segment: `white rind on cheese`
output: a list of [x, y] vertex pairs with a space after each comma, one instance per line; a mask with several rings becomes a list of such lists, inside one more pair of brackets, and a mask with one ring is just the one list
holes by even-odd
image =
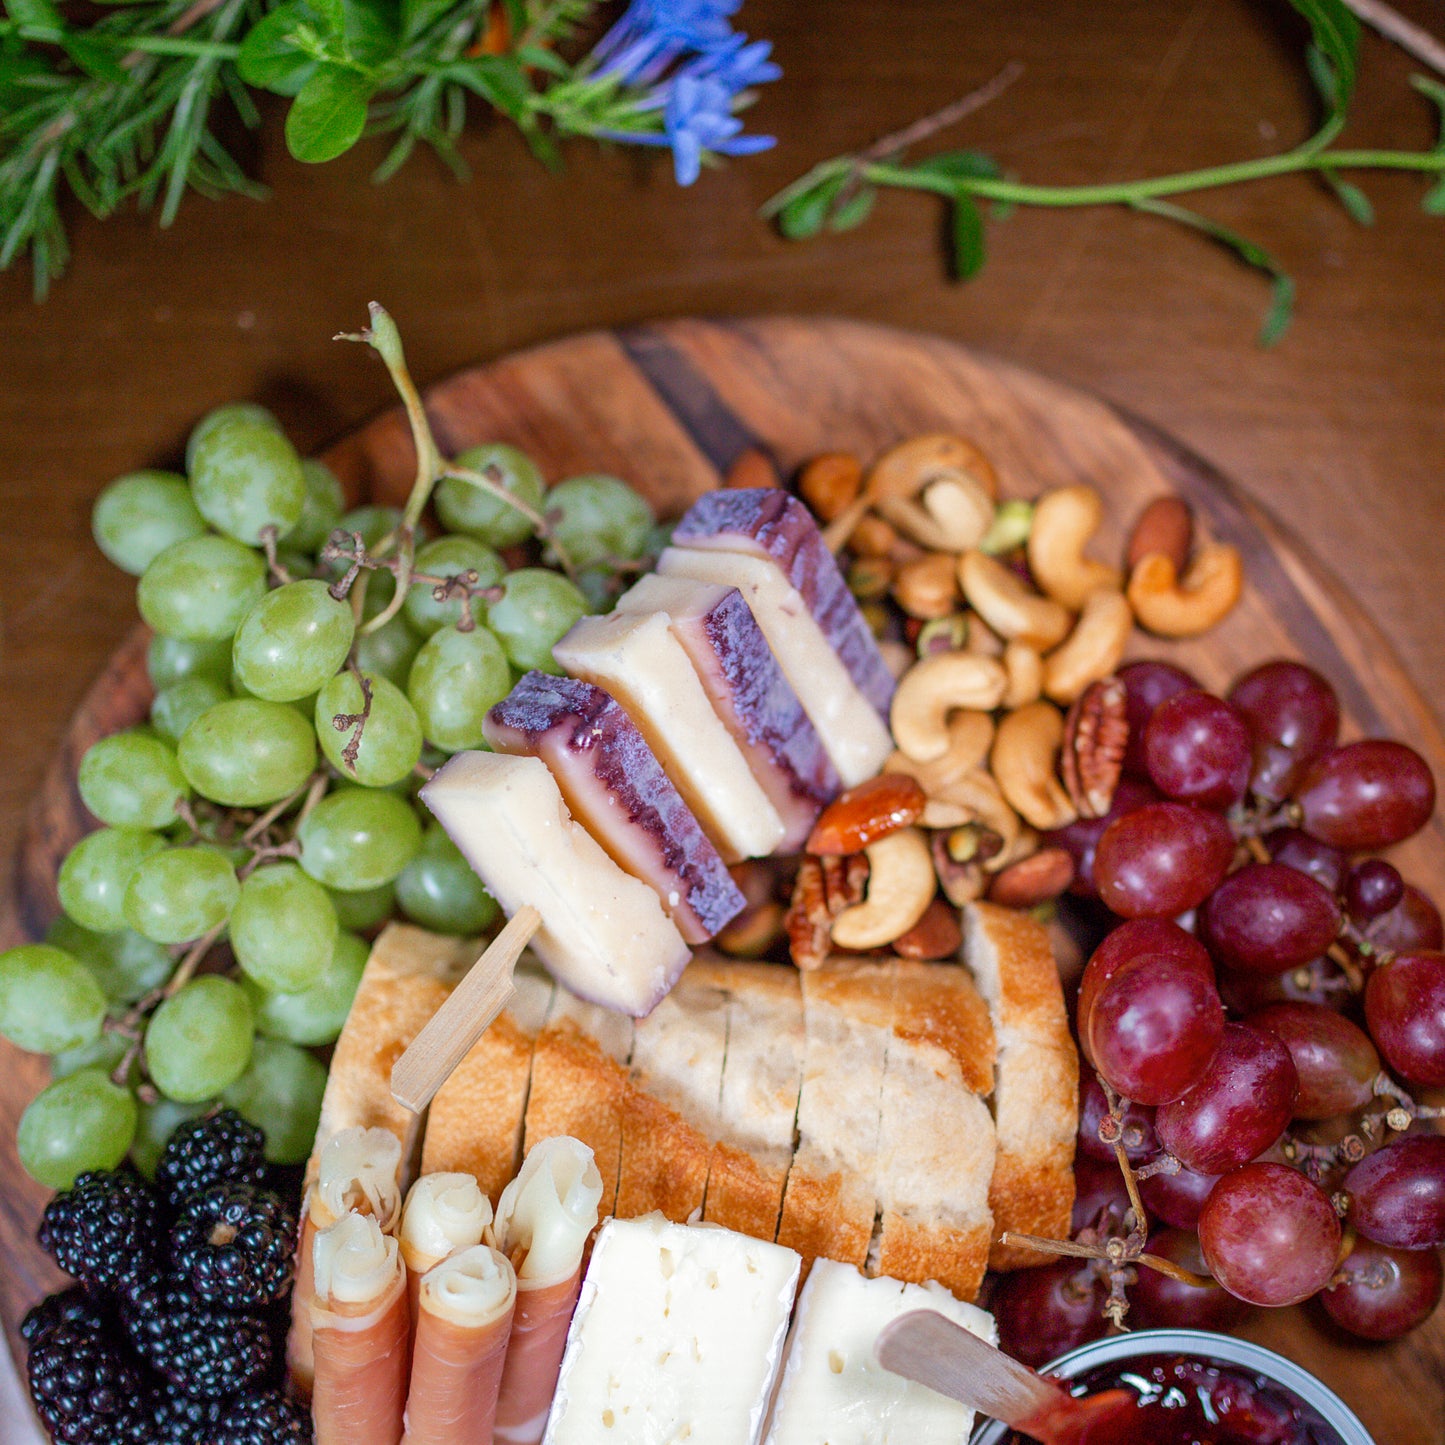
[[901, 1314], [920, 1309], [933, 1309], [992, 1344], [996, 1342], [994, 1320], [984, 1311], [958, 1301], [938, 1284], [905, 1284], [889, 1278], [867, 1279], [851, 1266], [821, 1259], [815, 1263], [800, 1297], [789, 1341], [786, 1363], [767, 1437], [767, 1445], [961, 1445], [971, 1430], [975, 1414], [970, 1408], [882, 1368], [873, 1355], [874, 1345], [882, 1328]]
[[645, 1015], [670, 988], [690, 958], [690, 951], [651, 887], [626, 874], [571, 817], [550, 771], [539, 758], [464, 751], [454, 756], [421, 790], [422, 798], [509, 916], [528, 903], [538, 909], [543, 921], [530, 947], [560, 982], [584, 998], [630, 1015]]
[[726, 862], [771, 855], [784, 838], [784, 823], [753, 775], [737, 745], [712, 706], [686, 652], [674, 636], [666, 613], [657, 612], [582, 618], [553, 649], [555, 661], [570, 674], [605, 690], [627, 712]]
[[888, 726], [858, 688], [812, 616], [804, 600], [771, 559], [730, 552], [668, 546], [659, 557], [658, 571], [666, 576], [684, 576], [740, 588], [784, 674], [797, 695], [845, 786], [851, 787], [875, 775], [894, 748]]
[[758, 1445], [780, 1365], [800, 1269], [800, 1257], [790, 1250], [721, 1229], [676, 1225], [654, 1215], [631, 1221], [609, 1221], [599, 1235], [572, 1324], [543, 1445], [722, 1445]]

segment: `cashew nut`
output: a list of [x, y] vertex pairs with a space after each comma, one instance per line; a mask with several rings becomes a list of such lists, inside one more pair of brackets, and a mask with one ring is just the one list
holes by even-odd
[[894, 694], [890, 716], [891, 731], [899, 748], [915, 760], [925, 762], [942, 757], [949, 747], [948, 715], [958, 708], [988, 712], [1000, 703], [1008, 678], [999, 662], [967, 652], [949, 652], [923, 659], [902, 678]]
[[1074, 611], [1081, 610], [1089, 594], [1101, 588], [1121, 591], [1124, 579], [1118, 569], [1083, 555], [1085, 546], [1097, 530], [1103, 517], [1103, 503], [1095, 489], [1082, 484], [1059, 488], [1045, 494], [1036, 502], [1027, 547], [1030, 570], [1045, 594]]
[[982, 656], [1001, 659], [1005, 650], [1005, 641], [975, 612], [970, 611], [965, 614], [966, 634], [963, 644], [966, 650]]
[[1037, 650], [1023, 642], [1015, 640], [1008, 643], [1004, 651], [1003, 662], [1008, 681], [1001, 705], [1006, 709], [1013, 710], [1036, 700], [1041, 696], [1043, 680], [1043, 659]]
[[935, 895], [937, 879], [929, 846], [921, 830], [911, 827], [896, 831], [868, 845], [865, 851], [870, 869], [865, 900], [844, 910], [832, 922], [832, 941], [841, 948], [864, 950], [888, 945], [917, 924]]
[[1063, 738], [1064, 720], [1061, 711], [1041, 699], [1008, 714], [998, 726], [990, 759], [990, 768], [1006, 801], [1029, 823], [1040, 830], [1057, 829], [1075, 820], [1078, 815], [1057, 773], [1056, 759]]
[[1132, 608], [1121, 592], [1100, 589], [1089, 597], [1071, 635], [1063, 644], [1045, 658], [1043, 690], [1048, 697], [1062, 704], [1071, 703], [1093, 682], [1110, 675], [1120, 663], [1133, 626]]
[[960, 473], [942, 476], [924, 486], [920, 497], [879, 497], [875, 504], [877, 511], [906, 536], [925, 547], [956, 552], [976, 545], [987, 533], [993, 521], [995, 506], [983, 484], [971, 476]]
[[969, 604], [984, 620], [993, 631], [1005, 639], [1020, 640], [1041, 651], [1054, 647], [1068, 634], [1073, 618], [1068, 609], [1056, 602], [1031, 591], [1023, 580], [1007, 566], [979, 551], [968, 551], [959, 561], [959, 580]]
[[1178, 576], [1172, 559], [1161, 553], [1145, 555], [1134, 568], [1128, 583], [1128, 596], [1143, 627], [1165, 637], [1192, 637], [1204, 633], [1222, 620], [1238, 601], [1243, 583], [1242, 562], [1238, 550], [1229, 544], [1213, 543], [1201, 547], [1182, 577]]
[[927, 794], [933, 795], [957, 779], [980, 767], [986, 761], [994, 736], [994, 724], [991, 716], [984, 712], [959, 711], [950, 718], [947, 725], [947, 750], [939, 757], [926, 761], [915, 760], [902, 751], [895, 751], [884, 763], [884, 772], [905, 773], [915, 778]]
[[893, 596], [901, 608], [913, 618], [932, 620], [946, 617], [952, 612], [958, 596], [955, 559], [950, 552], [934, 552], [901, 567], [893, 581]]
[[918, 821], [922, 827], [955, 827], [975, 822], [1000, 838], [999, 852], [985, 862], [987, 872], [1004, 865], [1003, 861], [1014, 856], [1021, 826], [1020, 819], [1006, 800], [996, 780], [983, 766], [948, 783], [929, 799]]

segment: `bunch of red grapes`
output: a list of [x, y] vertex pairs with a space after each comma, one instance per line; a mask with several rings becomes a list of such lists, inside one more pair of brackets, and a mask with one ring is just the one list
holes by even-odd
[[[1310, 667], [1280, 660], [1250, 671], [1219, 699], [1176, 666], [1146, 661], [1123, 668], [1130, 734], [1122, 775], [1107, 817], [1077, 822], [1051, 837], [1076, 859], [1075, 891], [1105, 904], [1115, 925], [1087, 961], [1075, 1015], [1084, 1068], [1074, 1228], [1088, 1238], [1120, 1234], [1130, 1204], [1113, 1143], [1122, 1145], [1155, 1228], [1146, 1250], [1207, 1280], [1203, 1288], [1141, 1266], [1128, 1290], [1131, 1324], [1226, 1329], [1253, 1305], [1286, 1306], [1315, 1296], [1338, 1326], [1371, 1340], [1395, 1338], [1425, 1320], [1441, 1298], [1445, 1215], [1445, 1138], [1415, 1126], [1436, 1111], [1418, 1105], [1409, 1091], [1445, 1086], [1445, 969], [1441, 915], [1429, 898], [1374, 853], [1413, 835], [1432, 818], [1436, 787], [1426, 762], [1406, 745], [1381, 739], [1338, 745], [1339, 704], [1331, 685]], [[1102, 1333], [1107, 1271], [1069, 1259], [1004, 1279], [994, 1302], [1004, 1340], [1022, 1357], [1039, 1363]]]

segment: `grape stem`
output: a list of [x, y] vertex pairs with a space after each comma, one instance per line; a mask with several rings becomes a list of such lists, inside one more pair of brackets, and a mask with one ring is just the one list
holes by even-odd
[[373, 699], [373, 690], [370, 679], [357, 666], [353, 660], [349, 666], [357, 680], [361, 691], [363, 705], [359, 714], [338, 713], [333, 716], [332, 724], [338, 733], [354, 729], [342, 752], [343, 759], [354, 776], [365, 725], [370, 716]]
[[277, 585], [288, 585], [293, 579], [288, 571], [279, 561], [277, 555], [277, 527], [273, 524], [269, 524], [261, 529], [260, 536], [268, 571], [275, 580]]
[[255, 846], [257, 841], [271, 825], [295, 803], [313, 788], [318, 778], [325, 782], [327, 775], [323, 768], [314, 773], [301, 787], [274, 804], [250, 824], [242, 836], [242, 843], [248, 847]]
[[548, 514], [539, 511], [513, 494], [487, 473], [496, 469], [489, 468], [478, 471], [447, 463], [442, 474], [442, 478], [462, 481], [486, 492], [518, 512], [530, 522], [539, 536], [550, 546], [565, 574], [575, 583], [577, 579], [577, 569], [569, 554], [556, 535], [555, 527]]
[[250, 859], [238, 870], [238, 878], [243, 881], [264, 863], [278, 859], [299, 859], [301, 852], [300, 843], [294, 839], [280, 844], [258, 847]]

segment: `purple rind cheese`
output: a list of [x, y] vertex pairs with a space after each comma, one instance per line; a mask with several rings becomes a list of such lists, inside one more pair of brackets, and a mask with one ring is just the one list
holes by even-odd
[[674, 545], [747, 552], [772, 559], [799, 594], [856, 686], [881, 717], [887, 718], [896, 683], [860, 610], [806, 505], [781, 488], [715, 490], [698, 499], [679, 522], [672, 536]]
[[483, 724], [487, 742], [497, 752], [536, 756], [549, 767], [571, 811], [621, 867], [652, 886], [686, 940], [694, 945], [714, 937], [747, 903], [710, 840], [628, 715], [604, 690], [584, 681], [532, 671], [522, 676], [508, 696], [493, 706]]

